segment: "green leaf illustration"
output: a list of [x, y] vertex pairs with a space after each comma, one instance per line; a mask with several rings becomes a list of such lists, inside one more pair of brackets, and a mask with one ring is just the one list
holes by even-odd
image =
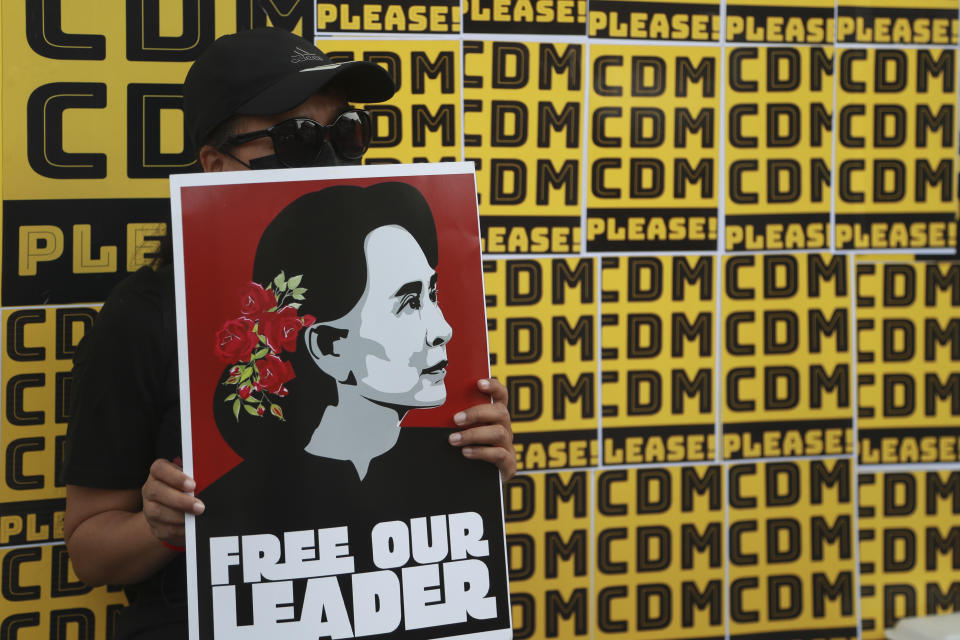
[[250, 405], [244, 405], [244, 408], [247, 413], [255, 416], [259, 415], [256, 408]]
[[249, 379], [252, 375], [254, 368], [249, 366], [243, 368], [241, 376], [239, 382], [243, 382]]
[[290, 277], [286, 285], [290, 288], [298, 288], [302, 278], [302, 274]]
[[306, 298], [301, 294], [297, 293], [295, 293], [291, 295], [294, 300], [303, 300]]
[[239, 398], [234, 400], [232, 409], [234, 416], [237, 421], [239, 416], [239, 411], [242, 404]]
[[225, 398], [225, 402], [228, 402], [235, 399], [238, 396], [236, 395], [238, 394], [234, 393], [232, 394], [231, 394]]
[[258, 359], [261, 358], [269, 353], [270, 349], [268, 348], [264, 348], [257, 350], [254, 354], [254, 359]]

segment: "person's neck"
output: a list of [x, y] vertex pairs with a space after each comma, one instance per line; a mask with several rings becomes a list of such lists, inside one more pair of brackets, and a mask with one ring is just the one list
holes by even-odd
[[400, 430], [399, 423], [401, 416], [396, 408], [377, 404], [359, 395], [356, 387], [338, 384], [338, 403], [327, 408], [304, 450], [311, 455], [352, 462], [361, 480], [365, 477], [372, 459], [388, 451], [396, 444]]

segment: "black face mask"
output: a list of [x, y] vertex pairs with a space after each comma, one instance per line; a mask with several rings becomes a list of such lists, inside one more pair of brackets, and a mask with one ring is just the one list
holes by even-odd
[[[306, 167], [341, 166], [357, 166], [361, 164], [361, 159], [349, 160], [339, 155], [330, 143], [325, 141], [323, 142], [319, 153], [312, 163], [301, 166]], [[229, 154], [236, 160], [250, 169], [256, 170], [265, 169], [274, 169], [287, 168], [287, 166], [281, 163], [276, 154], [255, 158], [246, 163]]]

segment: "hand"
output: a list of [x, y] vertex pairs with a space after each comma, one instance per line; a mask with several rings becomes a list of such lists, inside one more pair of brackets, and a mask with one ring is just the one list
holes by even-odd
[[184, 513], [192, 513], [199, 516], [205, 510], [202, 502], [190, 494], [196, 487], [194, 480], [185, 474], [179, 466], [168, 460], [159, 458], [151, 465], [149, 477], [142, 488], [142, 510], [153, 535], [162, 542], [181, 547], [185, 545]]
[[490, 395], [495, 402], [476, 405], [454, 415], [454, 423], [465, 428], [448, 436], [450, 444], [460, 448], [465, 457], [473, 459], [481, 459], [496, 465], [500, 470], [502, 482], [507, 482], [516, 473], [516, 456], [513, 444], [513, 435], [509, 413], [507, 407], [507, 389], [495, 378], [478, 380], [477, 385], [481, 391]]

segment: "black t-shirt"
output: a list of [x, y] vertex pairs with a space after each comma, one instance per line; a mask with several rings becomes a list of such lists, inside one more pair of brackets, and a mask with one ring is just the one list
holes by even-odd
[[[144, 267], [117, 285], [107, 299], [95, 323], [80, 344], [74, 362], [70, 421], [67, 433], [63, 479], [67, 484], [106, 489], [139, 489], [147, 479], [151, 463], [157, 458], [175, 459], [181, 454], [174, 284], [171, 266], [155, 271]], [[131, 607], [122, 615], [118, 638], [186, 637], [185, 562], [181, 553], [162, 570], [144, 582], [125, 588]]]
[[[371, 460], [367, 474], [361, 481], [352, 463], [293, 451], [280, 459], [267, 458], [244, 461], [199, 494], [207, 506], [203, 516], [197, 518], [197, 574], [201, 637], [213, 637], [209, 538], [269, 533], [282, 540], [285, 532], [348, 526], [350, 551], [357, 573], [377, 570], [372, 557], [370, 534], [375, 523], [468, 512], [490, 516], [484, 521], [483, 532], [490, 554], [479, 559], [486, 565], [490, 581], [489, 595], [496, 598], [496, 616], [487, 620], [409, 631], [399, 628], [387, 634], [366, 636], [372, 639], [418, 640], [502, 629], [509, 627], [509, 604], [506, 592], [506, 562], [503, 545], [504, 536], [497, 467], [486, 462], [464, 459], [460, 451], [447, 444], [447, 429], [404, 427], [394, 448]], [[243, 584], [239, 565], [232, 568], [236, 583], [238, 624], [252, 623], [250, 584]], [[351, 579], [348, 573], [337, 577], [353, 625]], [[307, 579], [296, 579], [294, 589], [298, 616], [302, 606]]]

